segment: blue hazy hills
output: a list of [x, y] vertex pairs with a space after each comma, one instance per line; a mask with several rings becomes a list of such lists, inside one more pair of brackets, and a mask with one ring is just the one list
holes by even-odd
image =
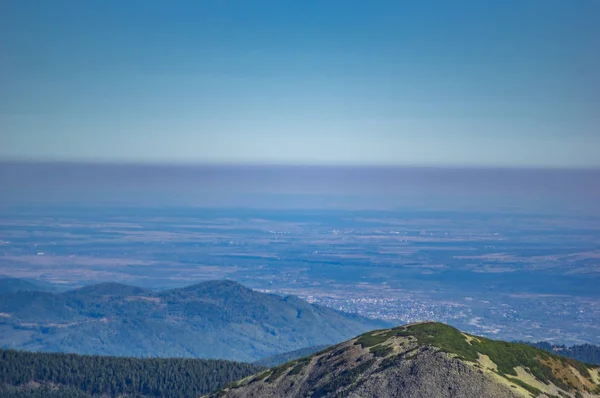
[[386, 322], [373, 320], [308, 303], [294, 296], [283, 297], [254, 291], [232, 281], [210, 281], [186, 287], [158, 292], [116, 283], [102, 283], [60, 293], [28, 290], [0, 294], [0, 343], [2, 347], [39, 351], [147, 357], [197, 357], [252, 361], [268, 356], [305, 347], [335, 343], [369, 330], [385, 326]]

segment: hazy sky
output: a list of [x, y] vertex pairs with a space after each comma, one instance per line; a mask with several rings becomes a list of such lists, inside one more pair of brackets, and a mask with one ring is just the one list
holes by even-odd
[[600, 0], [406, 1], [311, 1], [307, 0], [247, 1], [39, 1], [15, 0], [0, 3], [0, 159], [172, 162], [463, 165], [484, 166], [600, 166]]

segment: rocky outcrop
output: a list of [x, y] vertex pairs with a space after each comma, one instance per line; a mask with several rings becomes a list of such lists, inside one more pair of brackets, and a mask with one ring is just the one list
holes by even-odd
[[[537, 361], [538, 350], [528, 348], [521, 352], [522, 346], [498, 342], [464, 334], [446, 325], [434, 323], [425, 323], [368, 333], [359, 337], [299, 360], [293, 361], [237, 382], [210, 396], [235, 398], [258, 397], [265, 398], [336, 397], [369, 398], [394, 397], [426, 398], [539, 397], [600, 397], [598, 386], [598, 370], [579, 363], [570, 364], [557, 357], [540, 353], [538, 364], [530, 361]], [[514, 366], [516, 359], [525, 363], [507, 374], [507, 367]], [[567, 375], [568, 371], [574, 381], [581, 378], [580, 382], [566, 382]], [[558, 371], [561, 365], [560, 376], [543, 373]], [[537, 379], [531, 372], [535, 373], [544, 380]]]

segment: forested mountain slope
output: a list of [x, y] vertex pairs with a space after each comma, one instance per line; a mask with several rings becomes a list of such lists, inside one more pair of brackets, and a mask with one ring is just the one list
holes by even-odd
[[90, 286], [62, 293], [26, 291], [0, 295], [0, 346], [6, 348], [53, 352], [69, 352], [85, 354], [151, 357], [194, 357], [252, 361], [268, 356], [309, 346], [334, 344], [368, 330], [384, 326], [383, 322], [368, 319], [308, 303], [294, 296], [285, 297], [257, 292], [232, 281], [210, 281], [183, 288], [157, 292], [131, 286], [109, 283]]
[[526, 343], [541, 349], [557, 354], [578, 360], [582, 362], [593, 364], [600, 365], [600, 347], [589, 344], [576, 345], [568, 347], [564, 345], [557, 345], [546, 342], [538, 342], [536, 343]]
[[60, 397], [123, 396], [156, 397], [192, 397], [213, 391], [229, 383], [259, 371], [261, 368], [249, 364], [217, 360], [185, 359], [145, 359], [118, 357], [84, 356], [73, 354], [37, 353], [8, 350], [0, 350], [0, 397], [44, 397], [53, 396]]

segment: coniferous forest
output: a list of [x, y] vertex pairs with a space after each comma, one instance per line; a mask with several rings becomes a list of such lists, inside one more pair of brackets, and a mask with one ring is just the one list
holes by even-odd
[[539, 342], [535, 343], [528, 343], [538, 348], [564, 356], [568, 357], [590, 364], [600, 365], [600, 347], [589, 344], [576, 345], [569, 347], [562, 345], [554, 345], [547, 342]]
[[219, 360], [187, 359], [145, 359], [118, 357], [88, 356], [54, 353], [37, 353], [9, 350], [0, 350], [0, 396], [5, 397], [71, 397], [118, 396], [125, 395], [135, 397], [194, 397], [216, 390], [231, 382], [255, 373], [262, 368], [249, 364]]

